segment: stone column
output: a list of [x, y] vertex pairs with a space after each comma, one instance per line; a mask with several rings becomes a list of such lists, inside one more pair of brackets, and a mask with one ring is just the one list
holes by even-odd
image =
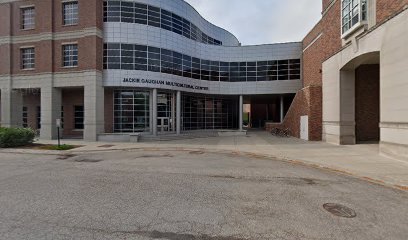
[[242, 131], [243, 131], [243, 95], [240, 95], [239, 98], [239, 130]]
[[91, 79], [85, 84], [84, 91], [84, 140], [89, 141], [97, 141], [98, 134], [104, 133], [104, 88], [102, 84], [102, 77], [97, 74], [96, 79]]
[[152, 124], [153, 131], [152, 131], [154, 136], [157, 136], [157, 105], [157, 89], [153, 89], [153, 103], [152, 118], [153, 126]]
[[280, 99], [280, 122], [283, 123], [284, 119], [285, 115], [284, 117], [284, 98], [281, 94]]
[[22, 92], [14, 91], [10, 88], [2, 88], [1, 91], [1, 126], [4, 127], [22, 127], [22, 116], [23, 100], [23, 96]]
[[173, 91], [172, 95], [171, 104], [171, 130], [172, 132], [176, 131], [176, 126], [177, 122], [176, 124], [177, 119], [176, 114], [177, 116], [176, 109], [176, 95]]
[[40, 138], [46, 140], [52, 140], [57, 138], [57, 132], [56, 119], [61, 119], [61, 112], [62, 96], [61, 89], [50, 86], [51, 87], [41, 87], [41, 123]]
[[153, 91], [150, 91], [149, 94], [149, 122], [150, 134], [153, 134]]
[[177, 124], [176, 129], [177, 135], [180, 135], [181, 133], [181, 91], [177, 91], [176, 104], [176, 122]]

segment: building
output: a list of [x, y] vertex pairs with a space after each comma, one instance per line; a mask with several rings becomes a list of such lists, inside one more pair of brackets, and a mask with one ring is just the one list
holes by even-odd
[[243, 47], [232, 34], [206, 21], [192, 7], [182, 0], [112, 0], [56, 1], [0, 0], [0, 53], [1, 121], [3, 126], [29, 126], [41, 130], [41, 137], [47, 139], [55, 137], [55, 118], [63, 119], [65, 136], [82, 136], [87, 140], [97, 140], [101, 135], [139, 133], [155, 135], [165, 132], [179, 133], [193, 130], [242, 129], [242, 104], [250, 104], [250, 123], [252, 127], [289, 128], [294, 136], [307, 140], [324, 141], [336, 144], [352, 144], [379, 141], [383, 153], [402, 158], [408, 157], [408, 66], [408, 0], [322, 0], [322, 18], [301, 42]]
[[0, 50], [1, 118], [2, 126], [24, 126], [38, 129], [43, 140], [56, 138], [56, 119], [62, 119], [64, 137], [82, 137], [86, 140], [128, 138], [135, 133], [154, 135], [170, 132], [176, 134], [195, 130], [242, 129], [242, 115], [243, 104], [251, 104], [252, 122], [262, 128], [267, 120], [281, 122], [295, 94], [302, 87], [301, 74], [301, 42], [252, 46], [242, 46], [235, 36], [203, 19], [195, 9], [182, 0], [106, 0], [63, 0], [1, 0], [0, 11]]
[[282, 124], [268, 124], [267, 128], [276, 127], [286, 127], [291, 129], [295, 136], [318, 141], [322, 140], [331, 143], [342, 145], [372, 143], [380, 143], [381, 152], [398, 158], [408, 159], [408, 101], [408, 82], [406, 77], [408, 73], [408, 0], [322, 0], [322, 18], [302, 41], [302, 75], [303, 87], [296, 95]]

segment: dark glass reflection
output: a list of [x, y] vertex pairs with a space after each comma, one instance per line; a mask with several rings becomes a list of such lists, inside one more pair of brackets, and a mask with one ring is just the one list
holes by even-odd
[[299, 80], [301, 73], [301, 64], [300, 59], [293, 59], [250, 62], [222, 62], [196, 58], [174, 51], [153, 47], [140, 45], [113, 43], [108, 43], [104, 45], [104, 69], [112, 69], [135, 70], [158, 72], [191, 78], [199, 80], [233, 82], [247, 82], [266, 81], [289, 80]]
[[143, 24], [168, 30], [185, 37], [205, 44], [216, 45], [222, 45], [222, 41], [212, 38], [204, 33], [192, 23], [186, 19], [176, 14], [154, 6], [126, 1], [109, 0], [104, 2], [104, 22], [119, 22]]

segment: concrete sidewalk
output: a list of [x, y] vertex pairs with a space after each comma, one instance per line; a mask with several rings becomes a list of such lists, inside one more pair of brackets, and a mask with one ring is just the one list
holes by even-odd
[[[142, 143], [116, 143], [88, 142], [68, 140], [64, 140], [63, 143], [84, 146], [68, 152], [110, 151], [115, 150], [146, 149], [169, 149], [192, 150], [215, 151], [225, 151], [234, 152], [238, 154], [248, 154], [257, 155], [261, 157], [275, 157], [282, 160], [311, 165], [315, 167], [324, 168], [345, 173], [374, 182], [406, 190], [408, 190], [408, 162], [403, 161], [379, 155], [379, 145], [368, 145], [338, 146], [320, 142], [308, 142], [293, 138], [281, 138], [275, 137], [266, 132], [260, 131], [248, 132], [248, 136], [222, 137], [176, 140], [170, 141]], [[40, 141], [40, 143], [48, 144], [49, 143], [55, 144], [55, 141]], [[0, 151], [14, 151], [16, 150], [3, 150]], [[27, 152], [28, 150], [20, 150]]]

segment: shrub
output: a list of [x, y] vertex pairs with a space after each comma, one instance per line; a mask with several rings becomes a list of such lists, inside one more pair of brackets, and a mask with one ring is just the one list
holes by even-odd
[[8, 148], [24, 146], [31, 144], [33, 142], [36, 135], [35, 131], [31, 129], [27, 128], [0, 128], [0, 148]]

